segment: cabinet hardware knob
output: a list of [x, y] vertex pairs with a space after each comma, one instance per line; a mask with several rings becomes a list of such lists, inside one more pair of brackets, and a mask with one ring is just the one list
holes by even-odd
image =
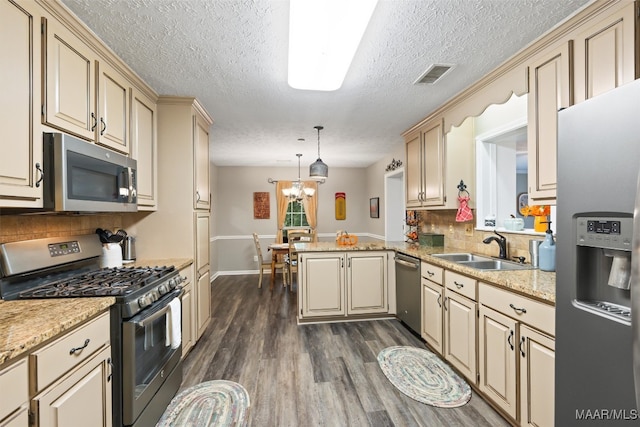
[[520, 352], [523, 358], [524, 356], [525, 358], [525, 353], [523, 349], [523, 345], [525, 344], [525, 338], [523, 337], [521, 337], [519, 348]]
[[82, 350], [87, 347], [90, 342], [90, 339], [87, 338], [82, 346], [73, 348], [70, 351], [70, 355], [74, 355], [73, 354]]
[[522, 313], [526, 313], [526, 309], [524, 308], [519, 308], [515, 306], [511, 303], [508, 305], [515, 311], [520, 314]]
[[442, 307], [441, 303], [440, 303], [442, 296], [443, 295], [439, 294], [437, 299], [437, 303], [439, 307]]
[[196, 191], [196, 202], [200, 202], [200, 195], [198, 191]]
[[514, 350], [514, 346], [513, 342], [514, 332], [515, 331], [511, 330], [507, 340], [510, 347], [512, 351]]
[[462, 283], [460, 283], [456, 281], [454, 281], [454, 283], [458, 289], [460, 289], [465, 285]]
[[102, 130], [101, 128], [100, 135], [102, 136], [106, 130], [107, 127], [105, 122], [101, 116], [100, 121], [102, 125]]
[[431, 277], [433, 277], [435, 273], [427, 270], [427, 274]]
[[40, 187], [40, 185], [42, 182], [44, 178], [44, 173], [40, 163], [36, 163], [35, 166], [36, 170], [40, 173], [40, 177], [38, 179], [35, 184], [36, 187]]
[[91, 118], [93, 119], [93, 123], [91, 127], [91, 131], [95, 131], [95, 129], [97, 125], [97, 118], [93, 112], [91, 114]]
[[448, 311], [447, 306], [446, 304], [449, 299], [449, 297], [445, 297], [443, 307], [445, 311]]

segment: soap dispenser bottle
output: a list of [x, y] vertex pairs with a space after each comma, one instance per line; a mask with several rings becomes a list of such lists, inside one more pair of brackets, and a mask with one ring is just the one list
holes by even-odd
[[539, 249], [539, 269], [543, 271], [548, 271], [552, 272], [555, 271], [556, 263], [556, 247], [551, 228], [551, 221], [545, 222], [548, 224], [544, 241], [540, 244]]

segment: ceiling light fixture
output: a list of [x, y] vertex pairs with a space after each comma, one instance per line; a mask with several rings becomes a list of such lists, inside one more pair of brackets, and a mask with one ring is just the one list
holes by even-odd
[[304, 197], [308, 198], [313, 196], [316, 190], [312, 188], [306, 188], [301, 180], [300, 175], [300, 159], [302, 155], [299, 153], [295, 155], [298, 157], [298, 177], [297, 181], [292, 182], [292, 188], [287, 188], [282, 190], [284, 196], [291, 200], [301, 201]]
[[312, 179], [317, 180], [325, 180], [328, 176], [328, 166], [321, 160], [320, 155], [320, 131], [324, 127], [319, 125], [314, 127], [317, 131], [318, 137], [318, 157], [316, 161], [310, 165], [310, 170], [309, 175]]
[[378, 0], [290, 0], [288, 83], [292, 88], [306, 90], [333, 91], [340, 88], [371, 17]]

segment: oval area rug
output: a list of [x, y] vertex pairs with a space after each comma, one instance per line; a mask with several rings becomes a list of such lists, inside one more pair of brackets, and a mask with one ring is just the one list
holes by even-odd
[[447, 408], [459, 407], [467, 403], [471, 397], [471, 390], [469, 385], [461, 378], [444, 362], [431, 352], [427, 350], [408, 346], [395, 346], [383, 349], [377, 356], [378, 362], [384, 374], [395, 387], [404, 394], [417, 401], [433, 406]]
[[174, 397], [155, 427], [182, 427], [245, 426], [248, 422], [248, 412], [250, 405], [249, 395], [243, 386], [235, 382], [223, 380], [216, 380], [201, 383], [183, 390]]

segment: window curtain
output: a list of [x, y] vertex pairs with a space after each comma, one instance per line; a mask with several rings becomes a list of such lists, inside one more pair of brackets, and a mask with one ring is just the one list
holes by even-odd
[[306, 188], [310, 188], [315, 190], [313, 196], [308, 198], [306, 196], [303, 200], [303, 206], [305, 210], [306, 219], [309, 225], [314, 232], [316, 231], [317, 221], [317, 217], [318, 183], [315, 181], [304, 181], [303, 185]]
[[276, 239], [278, 243], [283, 243], [283, 229], [286, 217], [287, 210], [289, 201], [288, 198], [283, 196], [283, 190], [291, 187], [292, 183], [291, 181], [278, 181], [276, 184], [277, 217], [277, 227], [278, 227]]

